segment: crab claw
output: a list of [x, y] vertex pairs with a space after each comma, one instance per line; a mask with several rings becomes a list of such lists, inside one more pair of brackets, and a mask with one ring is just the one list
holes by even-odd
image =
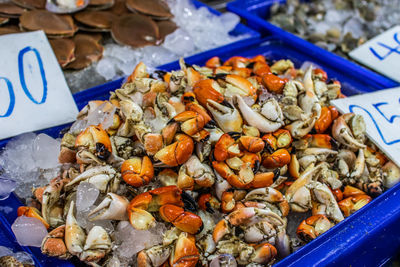
[[279, 129], [283, 124], [283, 115], [279, 105], [276, 100], [272, 98], [265, 103], [261, 109], [260, 113], [254, 110], [246, 104], [242, 97], [238, 95], [235, 96], [239, 108], [241, 113], [246, 121], [249, 125], [257, 128], [261, 132], [268, 133], [273, 132]]
[[107, 253], [111, 250], [111, 241], [110, 237], [104, 228], [100, 226], [95, 226], [89, 231], [84, 247], [84, 251], [79, 255], [80, 261], [91, 262], [96, 262], [105, 257]]
[[239, 141], [244, 148], [248, 151], [252, 153], [256, 153], [260, 152], [264, 149], [265, 145], [262, 139], [258, 137], [248, 136], [241, 136], [239, 139]]
[[64, 241], [65, 233], [65, 225], [62, 225], [49, 232], [43, 240], [41, 246], [41, 252], [46, 255], [53, 257], [58, 257], [62, 259], [68, 259], [72, 256], [69, 254], [68, 250]]
[[208, 98], [206, 106], [213, 116], [215, 120], [221, 129], [225, 132], [241, 132], [242, 130], [243, 121], [241, 116], [237, 109], [232, 106], [226, 106], [219, 103]]
[[110, 139], [107, 132], [103, 130], [101, 126], [97, 126], [91, 125], [78, 135], [75, 142], [75, 147], [85, 147], [95, 154], [98, 158], [102, 160], [106, 160], [110, 156], [112, 152], [112, 147]]
[[194, 111], [184, 111], [184, 112], [177, 114], [172, 120], [172, 121], [180, 123], [180, 127], [182, 132], [186, 133], [187, 135], [191, 136], [197, 133], [203, 129], [206, 123], [203, 117], [198, 113]]
[[240, 208], [234, 211], [227, 216], [228, 220], [232, 225], [236, 226], [241, 225], [245, 225], [249, 226], [262, 221], [266, 221], [274, 225], [279, 226], [285, 226], [286, 224], [284, 220], [280, 216], [273, 212], [269, 210], [252, 207], [243, 207], [245, 208]]
[[162, 266], [164, 262], [166, 262], [168, 259], [171, 253], [171, 248], [168, 246], [167, 246], [160, 245], [152, 247], [152, 248], [140, 251], [137, 256], [138, 267]]
[[215, 145], [213, 154], [214, 154], [215, 159], [218, 161], [224, 161], [229, 158], [237, 156], [239, 156], [241, 153], [239, 146], [235, 143], [238, 136], [240, 136], [240, 133], [234, 132], [230, 132], [224, 134], [220, 137]]
[[224, 101], [224, 97], [220, 90], [222, 90], [219, 85], [215, 80], [209, 79], [205, 79], [207, 80], [202, 80], [196, 83], [193, 88], [193, 91], [196, 96], [196, 98], [200, 104], [204, 107], [206, 106], [207, 102], [207, 100], [212, 100], [217, 102], [220, 103]]
[[185, 211], [183, 208], [170, 204], [167, 204], [160, 207], [159, 211], [162, 218], [166, 221], [171, 223], [180, 230], [192, 234], [196, 234], [201, 231], [203, 227], [203, 223], [201, 218], [197, 215], [193, 213]]
[[384, 180], [384, 184], [386, 188], [390, 188], [392, 187], [400, 181], [400, 168], [396, 166], [393, 162], [389, 161], [384, 165], [382, 169], [383, 171], [386, 175]]
[[266, 264], [273, 260], [276, 257], [277, 253], [277, 249], [272, 245], [268, 243], [264, 243], [262, 244], [256, 245], [254, 246], [255, 252], [252, 257], [251, 261], [255, 263], [262, 264]]
[[113, 193], [108, 193], [107, 195], [101, 203], [88, 214], [89, 221], [104, 220], [127, 220], [127, 215], [126, 211], [129, 204], [129, 202], [126, 198]]
[[124, 181], [128, 184], [135, 187], [139, 187], [148, 184], [154, 176], [154, 172], [153, 165], [149, 157], [145, 156], [143, 158], [135, 157], [124, 161], [121, 167], [121, 174]]
[[[94, 186], [102, 192], [106, 192], [109, 188], [110, 183], [113, 178], [115, 177], [116, 171], [109, 165], [105, 165], [107, 166], [97, 166], [87, 170], [74, 178], [74, 179], [67, 184], [65, 186], [65, 190], [67, 191], [73, 187], [74, 185], [78, 184], [83, 181], [93, 184]], [[112, 187], [111, 190], [113, 189]]]
[[65, 231], [65, 243], [68, 250], [72, 255], [78, 255], [83, 252], [84, 244], [86, 237], [84, 230], [80, 227], [76, 219], [73, 214], [75, 205], [74, 206], [74, 201], [71, 201], [71, 202], [66, 220]]
[[195, 267], [199, 259], [199, 252], [196, 246], [195, 237], [192, 235], [185, 232], [181, 232], [179, 236], [177, 242], [173, 248], [169, 262], [171, 266], [184, 267]]
[[357, 149], [361, 149], [366, 148], [366, 146], [358, 141], [353, 135], [353, 134], [345, 119], [345, 115], [349, 115], [348, 114], [344, 114], [336, 119], [333, 124], [332, 129], [332, 135], [336, 141], [351, 148], [352, 149], [356, 150]]
[[191, 137], [184, 134], [177, 134], [175, 137], [175, 142], [170, 145], [165, 147], [159, 151], [154, 155], [154, 159], [160, 160], [163, 163], [167, 165], [172, 167], [177, 166], [184, 163], [189, 159], [193, 152], [194, 147], [194, 143]]
[[55, 203], [59, 200], [61, 190], [62, 190], [64, 186], [65, 180], [58, 177], [53, 179], [43, 192], [42, 197], [42, 216], [45, 222], [50, 222], [49, 214], [51, 209]]
[[270, 169], [271, 168], [279, 168], [284, 166], [290, 163], [291, 161], [291, 156], [287, 149], [280, 149], [270, 154], [268, 154], [264, 155], [262, 163], [263, 166]]
[[288, 203], [286, 199], [284, 197], [281, 192], [271, 187], [265, 187], [263, 188], [255, 189], [251, 191], [246, 195], [245, 200], [248, 201], [265, 201], [271, 203], [275, 203], [279, 205], [282, 216], [286, 217], [289, 213], [290, 208]]
[[307, 135], [311, 131], [320, 115], [321, 107], [318, 103], [314, 106], [313, 112], [311, 113], [309, 118], [305, 120], [297, 120], [288, 125], [285, 126], [286, 129], [289, 130], [292, 136], [299, 139]]
[[296, 232], [300, 239], [306, 242], [308, 242], [316, 238], [316, 237], [329, 230], [333, 225], [325, 215], [319, 214], [318, 215], [314, 215], [302, 221], [298, 227]]
[[326, 185], [319, 182], [312, 181], [308, 186], [312, 189], [313, 194], [316, 200], [320, 203], [324, 204], [326, 207], [326, 215], [330, 218], [337, 222], [344, 220], [344, 219], [343, 215], [335, 198], [331, 190]]

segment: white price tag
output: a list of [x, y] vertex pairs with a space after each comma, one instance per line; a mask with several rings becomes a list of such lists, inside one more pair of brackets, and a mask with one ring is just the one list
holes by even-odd
[[392, 28], [368, 41], [359, 47], [350, 52], [350, 57], [369, 67], [382, 74], [396, 81], [400, 82], [400, 26], [396, 26]]
[[74, 121], [78, 112], [77, 108], [56, 58], [48, 41], [45, 35], [41, 30], [36, 32], [23, 33], [0, 36], [0, 56], [2, 64], [0, 66], [0, 139], [2, 139], [23, 133], [42, 129]]
[[350, 97], [331, 101], [332, 104], [336, 106], [341, 113], [347, 113], [352, 112], [363, 116], [367, 127], [366, 133], [371, 140], [393, 161], [400, 167], [400, 87], [389, 89], [367, 94]]

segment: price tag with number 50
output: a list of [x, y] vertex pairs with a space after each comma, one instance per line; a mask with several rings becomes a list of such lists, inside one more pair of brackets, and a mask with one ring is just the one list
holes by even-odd
[[55, 56], [45, 35], [42, 31], [32, 32], [0, 36], [0, 56], [2, 64], [0, 66], [0, 139], [10, 137], [22, 133], [46, 128], [73, 121], [75, 119], [78, 112], [77, 108]]

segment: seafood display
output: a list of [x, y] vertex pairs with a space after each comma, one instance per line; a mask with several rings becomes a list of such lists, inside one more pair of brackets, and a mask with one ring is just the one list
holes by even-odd
[[336, 53], [344, 57], [348, 58], [348, 53], [368, 40], [380, 34], [398, 24], [400, 17], [400, 0], [381, 0], [363, 1], [341, 0], [316, 0], [310, 1], [288, 0], [286, 3], [278, 2], [271, 7], [271, 16], [269, 21], [285, 30], [295, 34], [306, 40], [311, 42], [325, 49]]
[[[366, 126], [362, 116], [351, 113], [340, 114], [329, 100], [345, 97], [341, 92], [341, 82], [329, 78], [324, 70], [309, 65], [306, 69], [298, 68], [289, 60], [270, 62], [261, 54], [252, 58], [236, 56], [224, 61], [217, 57], [210, 58], [203, 66], [189, 65], [180, 59], [180, 70], [167, 72], [158, 70], [150, 75], [144, 62], [139, 63], [120, 89], [111, 92], [109, 100], [92, 100], [80, 111], [76, 122], [63, 134], [58, 161], [62, 164], [61, 171], [47, 184], [33, 189], [33, 200], [26, 206], [19, 207], [17, 220], [29, 219], [41, 224], [41, 229], [47, 232], [40, 245], [43, 254], [64, 259], [74, 258], [93, 266], [267, 266], [289, 255], [297, 247], [311, 241], [363, 207], [400, 180], [400, 169], [384, 156], [365, 135]], [[296, 225], [296, 236], [289, 235], [288, 230], [292, 214], [310, 214]]]

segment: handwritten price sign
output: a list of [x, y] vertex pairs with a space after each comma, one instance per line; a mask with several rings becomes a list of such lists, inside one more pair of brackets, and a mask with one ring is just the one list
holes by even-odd
[[396, 26], [370, 40], [361, 46], [350, 52], [350, 56], [354, 59], [367, 66], [371, 68], [396, 81], [400, 82], [400, 26]]
[[0, 69], [0, 139], [10, 137], [22, 133], [46, 128], [73, 121], [77, 115], [78, 111], [58, 63], [45, 35], [42, 31], [0, 36], [0, 57], [2, 61]]
[[340, 99], [331, 102], [338, 108], [340, 112], [345, 113], [351, 112], [362, 115], [367, 125], [367, 136], [382, 150], [400, 167], [400, 87], [396, 87], [396, 88], [384, 90], [378, 92]]

